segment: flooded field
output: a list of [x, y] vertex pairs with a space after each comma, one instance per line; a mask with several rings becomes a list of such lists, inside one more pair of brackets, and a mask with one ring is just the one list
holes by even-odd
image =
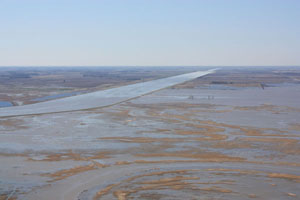
[[50, 200], [57, 199], [76, 199], [85, 200], [116, 199], [120, 200], [131, 199], [201, 199], [205, 200], [212, 199], [224, 200], [233, 199], [299, 199], [300, 193], [300, 79], [299, 72], [294, 70], [286, 72], [286, 69], [276, 69], [261, 71], [223, 69], [213, 74], [119, 104], [108, 107], [74, 112], [0, 118], [0, 199]]

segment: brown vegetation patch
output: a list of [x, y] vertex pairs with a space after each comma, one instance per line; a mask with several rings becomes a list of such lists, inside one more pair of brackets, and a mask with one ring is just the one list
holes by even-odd
[[289, 130], [300, 131], [300, 124], [292, 124], [289, 126]]
[[265, 104], [261, 104], [263, 105], [255, 106], [235, 106], [234, 109], [244, 111], [252, 110], [255, 111], [268, 111], [274, 113], [272, 114], [277, 114], [283, 112], [300, 112], [300, 110], [299, 108], [295, 108], [287, 106], [281, 106]]
[[127, 191], [118, 190], [113, 193], [115, 197], [117, 197], [118, 200], [126, 200], [126, 198], [129, 194], [129, 192]]
[[127, 110], [121, 110], [117, 112], [109, 112], [109, 114], [116, 117], [125, 118], [131, 117], [132, 116], [128, 113], [131, 111]]
[[293, 197], [297, 197], [297, 195], [293, 193], [287, 193], [287, 195]]
[[300, 167], [300, 163], [290, 162], [279, 162], [275, 164], [280, 165], [284, 165], [289, 166]]
[[[130, 182], [139, 178], [153, 176], [159, 176], [167, 174], [184, 174], [188, 172], [190, 170], [174, 170], [170, 171], [154, 172], [151, 173], [134, 176], [127, 179], [118, 183], [109, 185], [103, 189], [97, 192], [93, 198], [95, 200], [99, 199], [100, 198], [108, 193], [114, 188], [122, 184], [122, 183], [126, 183]], [[140, 190], [145, 190], [148, 188], [146, 187], [140, 187], [140, 188], [132, 190], [129, 189], [125, 190], [116, 189], [116, 190], [112, 192], [119, 200], [126, 199], [127, 196], [132, 193], [135, 193]]]
[[210, 187], [206, 188], [199, 188], [195, 186], [194, 187], [194, 183], [187, 182], [185, 181], [192, 180], [197, 180], [200, 178], [198, 177], [191, 177], [175, 176], [177, 177], [163, 178], [150, 181], [139, 182], [135, 184], [142, 185], [139, 187], [137, 187], [133, 189], [125, 190], [117, 190], [113, 192], [114, 196], [118, 198], [118, 200], [125, 200], [129, 195], [142, 191], [148, 190], [152, 191], [164, 189], [177, 190], [187, 189], [198, 190], [213, 192], [222, 193], [229, 193], [233, 192], [231, 190], [215, 186]]
[[108, 158], [110, 157], [106, 154], [109, 152], [100, 152], [86, 155], [83, 153], [75, 153], [70, 150], [71, 151], [60, 153], [46, 154], [46, 158], [39, 160], [34, 159], [32, 158], [28, 158], [29, 161], [61, 161], [66, 160], [83, 161], [89, 161], [93, 159], [103, 159]]
[[273, 178], [279, 178], [291, 180], [295, 181], [299, 183], [300, 183], [300, 176], [298, 175], [289, 174], [277, 173], [270, 173], [269, 172], [268, 177]]
[[28, 127], [24, 125], [24, 120], [12, 118], [8, 118], [10, 119], [0, 119], [0, 126], [6, 127], [5, 128], [5, 130], [9, 130], [13, 128], [14, 129], [24, 129], [28, 128]]
[[11, 197], [10, 195], [4, 194], [0, 194], [0, 200], [15, 200], [18, 198], [13, 196]]
[[218, 133], [223, 132], [226, 130], [222, 127], [221, 127], [199, 124], [186, 123], [185, 126], [194, 128], [197, 130], [191, 130], [175, 129], [175, 134], [186, 135], [201, 135], [205, 136], [205, 137], [194, 139], [199, 141], [210, 140], [225, 140], [229, 137], [227, 135], [221, 134], [215, 134]]
[[0, 156], [11, 157], [27, 157], [28, 155], [24, 153], [2, 153], [4, 152], [0, 153]]
[[[248, 142], [265, 144], [263, 147], [263, 149], [271, 150], [275, 152], [276, 151], [286, 154], [291, 155], [300, 155], [300, 147], [299, 140], [295, 139], [283, 138], [260, 138], [254, 137], [256, 138], [242, 138], [243, 141], [248, 141]], [[275, 154], [268, 156], [268, 157], [272, 159], [277, 154]], [[255, 156], [258, 158], [264, 158], [264, 156]], [[283, 163], [285, 162], [280, 162]]]
[[231, 141], [216, 141], [215, 143], [208, 145], [212, 148], [225, 149], [242, 149], [249, 148], [253, 148], [255, 147], [251, 144], [246, 142], [243, 142], [239, 140], [235, 140]]
[[191, 177], [175, 176], [177, 177], [163, 178], [160, 179], [149, 181], [142, 182], [136, 183], [142, 186], [135, 188], [135, 189], [130, 191], [130, 193], [135, 193], [142, 190], [154, 190], [165, 189], [167, 188], [177, 190], [185, 188], [185, 186], [190, 185], [190, 183], [189, 182], [185, 182], [185, 180], [197, 180], [200, 178], [196, 177]]
[[232, 190], [227, 189], [215, 186], [211, 186], [213, 187], [201, 188], [200, 189], [200, 190], [212, 192], [223, 193], [232, 193]]
[[257, 195], [253, 194], [248, 194], [248, 197], [251, 198], [257, 198]]
[[113, 184], [109, 185], [103, 189], [97, 192], [93, 198], [93, 200], [97, 200], [98, 199], [109, 192], [115, 187], [121, 184], [122, 183], [116, 183], [118, 184]]
[[[263, 136], [268, 137], [266, 136], [274, 137], [272, 136], [281, 137], [297, 137], [297, 135], [286, 134], [284, 136], [283, 133], [287, 133], [287, 131], [279, 130], [281, 129], [271, 128], [258, 128], [243, 126], [227, 124], [223, 123], [219, 123], [214, 121], [208, 120], [196, 120], [198, 121], [202, 124], [206, 124], [212, 126], [212, 125], [219, 129], [221, 128], [225, 128], [236, 129], [242, 132], [230, 132], [233, 134], [237, 134], [235, 135], [242, 134], [249, 136]], [[265, 133], [267, 132], [273, 132], [271, 133]]]
[[126, 161], [118, 161], [114, 164], [117, 165], [127, 165], [132, 164], [132, 162]]
[[96, 169], [100, 167], [104, 167], [105, 166], [101, 164], [96, 162], [94, 162], [90, 164], [85, 166], [77, 166], [73, 168], [61, 170], [58, 171], [53, 173], [47, 173], [41, 174], [41, 176], [45, 176], [53, 178], [53, 179], [47, 182], [52, 182], [64, 179], [71, 176], [87, 171]]
[[137, 143], [143, 143], [160, 142], [181, 142], [185, 139], [181, 138], [159, 138], [141, 137], [103, 137], [98, 139], [103, 140], [116, 140], [120, 142]]
[[197, 159], [208, 162], [236, 162], [245, 161], [245, 158], [238, 157], [234, 157], [223, 154], [216, 152], [202, 152], [184, 151], [180, 151], [178, 152], [169, 152], [155, 153], [135, 154], [135, 156], [142, 157], [175, 157], [190, 158]]
[[226, 172], [238, 172], [240, 174], [252, 174], [250, 175], [256, 174], [263, 173], [265, 172], [255, 170], [251, 170], [235, 169], [228, 169], [222, 168], [218, 168], [216, 169], [207, 169], [204, 171], [211, 171]]
[[242, 141], [256, 142], [271, 143], [286, 143], [290, 145], [295, 144], [297, 144], [299, 141], [297, 139], [283, 138], [269, 138], [253, 137], [250, 137], [246, 138], [241, 138]]
[[148, 184], [155, 185], [160, 184], [171, 183], [184, 180], [198, 180], [201, 178], [197, 177], [190, 177], [178, 176], [174, 176], [176, 177], [164, 178], [154, 180], [139, 182], [137, 183], [140, 184]]

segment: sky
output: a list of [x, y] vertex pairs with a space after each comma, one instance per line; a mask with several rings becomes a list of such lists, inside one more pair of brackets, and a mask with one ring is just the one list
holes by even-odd
[[280, 66], [293, 65], [300, 66], [300, 0], [294, 0], [0, 0], [0, 66], [259, 66]]

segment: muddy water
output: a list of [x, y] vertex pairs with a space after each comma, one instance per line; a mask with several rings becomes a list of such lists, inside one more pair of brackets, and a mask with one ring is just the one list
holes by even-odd
[[300, 123], [299, 86], [287, 86], [271, 87], [264, 90], [260, 88], [246, 88], [231, 90], [221, 88], [167, 89], [124, 103], [103, 109], [46, 115], [6, 118], [0, 119], [0, 161], [0, 192], [4, 198], [35, 199], [183, 199], [298, 199], [300, 186]]

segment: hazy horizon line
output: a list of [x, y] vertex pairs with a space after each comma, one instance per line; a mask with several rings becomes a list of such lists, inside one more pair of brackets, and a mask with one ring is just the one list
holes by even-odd
[[0, 65], [0, 67], [300, 67], [300, 65]]

